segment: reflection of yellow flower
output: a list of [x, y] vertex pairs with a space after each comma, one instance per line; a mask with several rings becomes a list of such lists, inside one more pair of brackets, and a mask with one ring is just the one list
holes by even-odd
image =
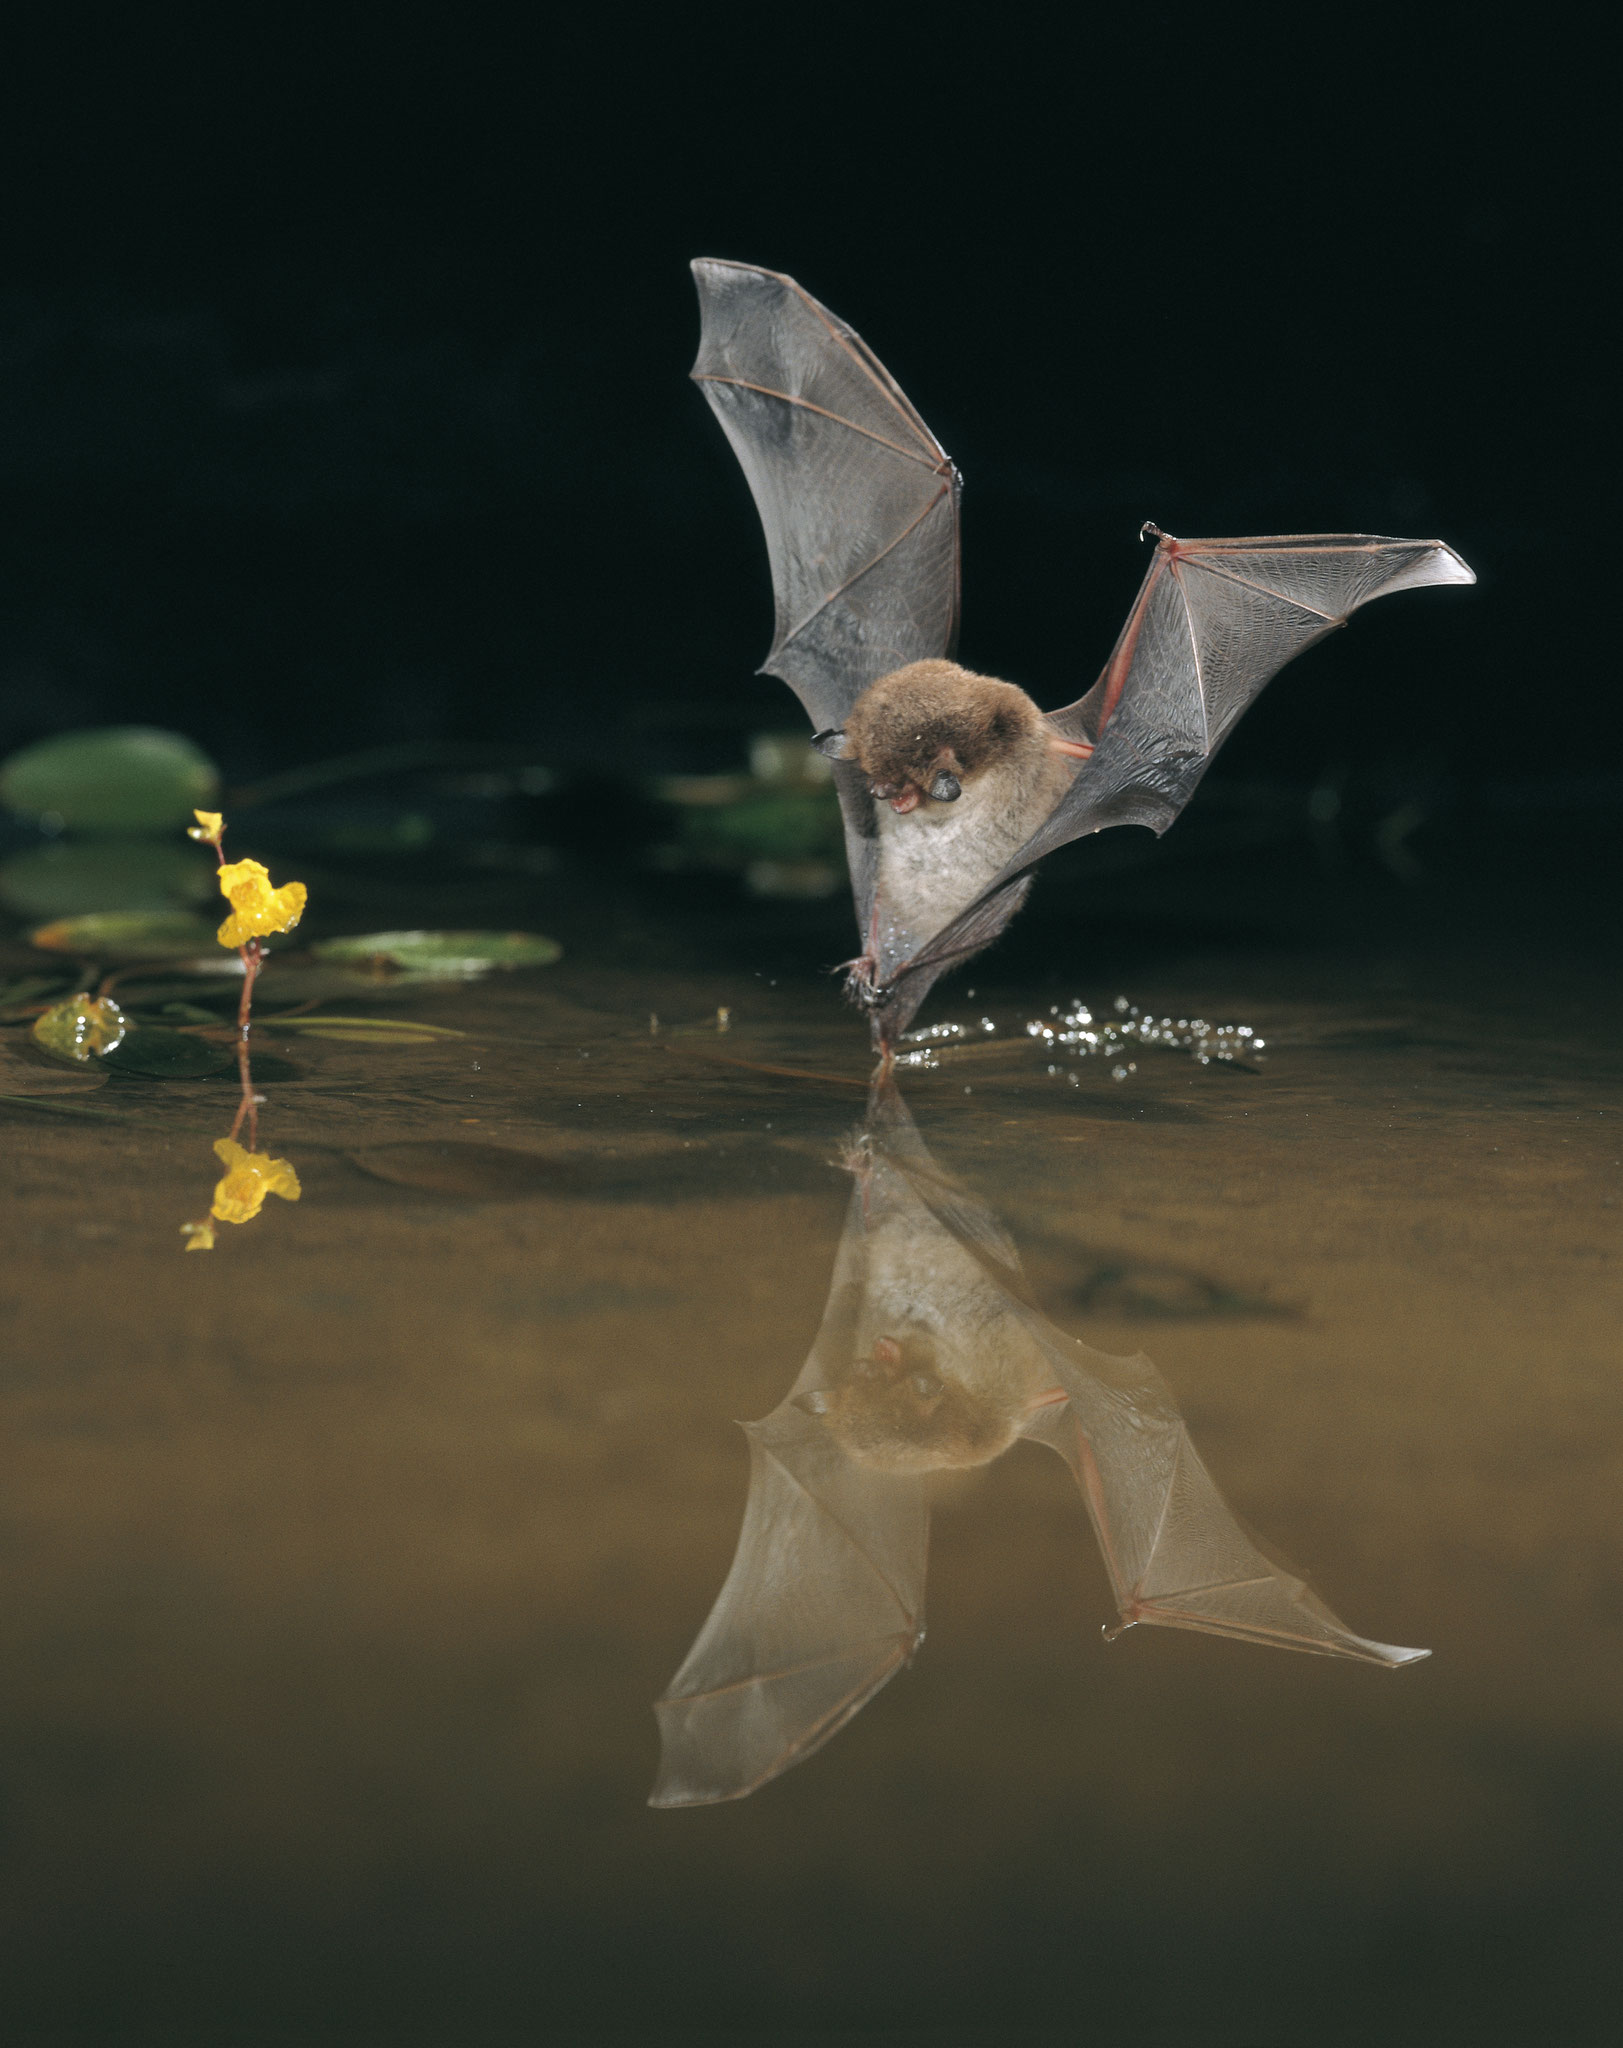
[[224, 829], [223, 815], [198, 809], [193, 812], [198, 821], [197, 825], [187, 828], [188, 836], [200, 842], [216, 846], [220, 845]]
[[222, 865], [219, 877], [221, 891], [232, 904], [233, 913], [219, 929], [217, 936], [220, 945], [236, 949], [252, 939], [290, 930], [299, 922], [308, 896], [305, 885], [296, 881], [278, 889], [271, 887], [267, 868], [250, 859]]
[[257, 1216], [268, 1193], [290, 1201], [300, 1200], [301, 1188], [294, 1168], [286, 1161], [247, 1151], [229, 1137], [216, 1142], [213, 1149], [228, 1171], [217, 1185], [211, 1207], [211, 1215], [220, 1221], [241, 1225]]
[[93, 1053], [103, 1054], [117, 1047], [125, 1036], [128, 1020], [112, 998], [93, 999], [83, 992], [49, 1009], [36, 1019], [31, 1032], [37, 1043], [53, 1055], [82, 1064], [88, 1063]]
[[205, 1220], [200, 1222], [186, 1222], [179, 1227], [188, 1240], [184, 1248], [189, 1252], [215, 1249], [215, 1234], [212, 1222]]

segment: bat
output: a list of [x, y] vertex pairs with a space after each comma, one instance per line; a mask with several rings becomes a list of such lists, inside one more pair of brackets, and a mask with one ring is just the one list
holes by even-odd
[[693, 378], [701, 385], [745, 472], [766, 533], [777, 627], [763, 670], [789, 683], [811, 718], [819, 747], [833, 759], [863, 953], [848, 965], [847, 990], [869, 1012], [876, 1045], [885, 1050], [912, 1020], [935, 978], [995, 939], [1026, 898], [1036, 862], [1059, 846], [1112, 825], [1140, 824], [1162, 834], [1183, 809], [1232, 726], [1279, 669], [1375, 598], [1424, 585], [1475, 582], [1473, 571], [1443, 542], [1352, 534], [1184, 540], [1143, 525], [1155, 551], [1126, 623], [1096, 684], [1074, 704], [1045, 715], [1019, 686], [966, 670], [953, 661], [959, 617], [959, 474], [918, 413], [861, 337], [786, 275], [733, 261], [694, 261], [703, 327]]
[[1119, 1618], [1107, 1639], [1143, 1622], [1397, 1668], [1430, 1654], [1356, 1636], [1292, 1573], [1268, 1559], [1232, 1516], [1191, 1440], [1170, 1391], [1147, 1357], [1108, 1357], [1060, 1331], [1030, 1301], [1016, 1248], [986, 1207], [931, 1158], [889, 1074], [881, 1068], [862, 1127], [845, 1150], [853, 1187], [824, 1316], [805, 1364], [783, 1402], [761, 1421], [743, 1424], [750, 1448], [749, 1494], [733, 1564], [708, 1619], [656, 1709], [663, 1752], [651, 1806], [692, 1806], [743, 1797], [815, 1752], [913, 1658], [923, 1639], [931, 1473], [989, 1463], [1024, 1437], [1056, 1449], [1075, 1475], [1100, 1545]]

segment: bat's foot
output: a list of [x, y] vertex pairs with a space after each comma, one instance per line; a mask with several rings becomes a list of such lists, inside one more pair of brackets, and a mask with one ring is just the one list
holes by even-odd
[[848, 998], [861, 1008], [871, 1011], [883, 1007], [890, 997], [890, 989], [878, 981], [878, 963], [872, 956], [866, 956], [843, 963], [846, 976], [845, 989]]
[[862, 1177], [872, 1170], [874, 1163], [874, 1147], [872, 1137], [867, 1131], [859, 1129], [849, 1134], [842, 1143], [839, 1158], [831, 1164], [855, 1177]]

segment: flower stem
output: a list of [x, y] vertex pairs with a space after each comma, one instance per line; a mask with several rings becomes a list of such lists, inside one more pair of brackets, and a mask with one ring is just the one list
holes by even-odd
[[[250, 1065], [251, 1008], [254, 986], [263, 963], [263, 949], [257, 939], [251, 939], [237, 950], [243, 963], [244, 979], [237, 1014], [238, 1035], [236, 1049], [241, 1096], [230, 1136], [235, 1141], [246, 1117], [249, 1134], [249, 1151], [257, 1150], [257, 1100], [253, 1092]], [[223, 871], [225, 864], [222, 842], [217, 838], [214, 842], [218, 867]]]
[[236, 1138], [246, 1115], [249, 1134], [249, 1151], [257, 1150], [257, 1099], [253, 1093], [250, 1066], [251, 1005], [254, 986], [263, 962], [262, 948], [257, 940], [250, 940], [238, 950], [244, 966], [244, 982], [237, 1015], [238, 1034], [236, 1050], [241, 1092], [241, 1099], [231, 1133], [232, 1140]]

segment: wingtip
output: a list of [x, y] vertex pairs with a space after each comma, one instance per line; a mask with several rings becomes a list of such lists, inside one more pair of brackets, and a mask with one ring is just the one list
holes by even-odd
[[1428, 1659], [1433, 1653], [1429, 1648], [1409, 1647], [1372, 1643], [1370, 1647], [1380, 1653], [1381, 1658], [1388, 1668], [1396, 1669]]
[[734, 271], [792, 286], [795, 280], [766, 266], [747, 261], [707, 256], [700, 256], [689, 260], [690, 273], [697, 279], [708, 271]]
[[1438, 552], [1440, 573], [1435, 580], [1441, 583], [1449, 583], [1463, 585], [1473, 585], [1478, 581], [1475, 572], [1453, 548], [1439, 540], [1432, 543]]

